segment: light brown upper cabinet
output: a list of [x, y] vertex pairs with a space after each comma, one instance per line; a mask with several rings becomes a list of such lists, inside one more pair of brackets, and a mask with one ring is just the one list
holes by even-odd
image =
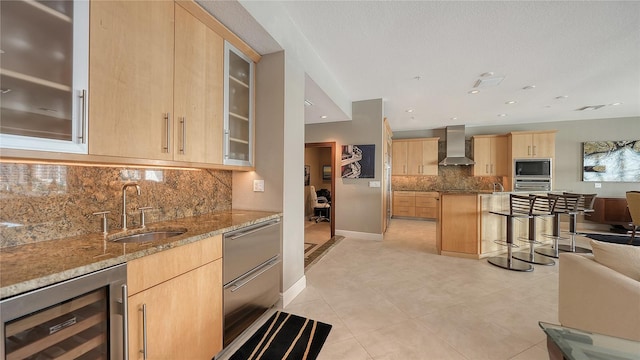
[[473, 176], [503, 176], [507, 175], [508, 169], [507, 163], [509, 156], [507, 149], [508, 143], [506, 135], [478, 135], [472, 137], [473, 141], [473, 153], [475, 165], [473, 165]]
[[422, 138], [420, 139], [405, 139], [393, 141], [392, 166], [392, 175], [438, 175], [438, 138]]
[[407, 158], [408, 141], [394, 140], [392, 142], [392, 175], [408, 175]]
[[223, 112], [223, 75], [224, 41], [221, 37], [180, 6], [175, 5], [175, 40], [174, 129], [175, 138], [174, 143], [174, 160], [222, 164]]
[[91, 100], [89, 106], [90, 121], [89, 128], [90, 138], [89, 153], [93, 155], [107, 155], [148, 159], [173, 160], [172, 139], [173, 107], [174, 45], [174, 2], [163, 1], [151, 3], [143, 1], [92, 1], [90, 23], [90, 86]]
[[509, 133], [509, 141], [512, 159], [519, 158], [551, 158], [555, 157], [555, 130], [545, 131], [536, 132], [532, 131], [514, 132]]
[[91, 3], [90, 89], [92, 100], [89, 107], [91, 117], [89, 154], [158, 160], [169, 160], [222, 164], [223, 39], [180, 6], [171, 2], [150, 2], [97, 1]]

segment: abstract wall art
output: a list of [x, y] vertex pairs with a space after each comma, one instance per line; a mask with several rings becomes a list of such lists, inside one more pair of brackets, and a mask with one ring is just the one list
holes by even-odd
[[583, 143], [583, 181], [606, 182], [640, 182], [640, 140], [622, 140], [620, 141], [592, 141]]
[[369, 145], [342, 145], [341, 168], [341, 178], [347, 178], [357, 179], [360, 178], [375, 178], [375, 144]]

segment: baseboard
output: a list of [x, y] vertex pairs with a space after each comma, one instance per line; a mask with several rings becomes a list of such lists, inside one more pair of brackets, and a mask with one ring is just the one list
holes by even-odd
[[339, 235], [346, 237], [344, 238], [354, 238], [366, 240], [372, 240], [379, 241], [383, 240], [383, 234], [368, 233], [351, 231], [343, 230], [336, 230], [334, 234]]
[[284, 308], [296, 298], [306, 287], [306, 276], [303, 275], [299, 280], [283, 293], [281, 295], [281, 300], [282, 308]]

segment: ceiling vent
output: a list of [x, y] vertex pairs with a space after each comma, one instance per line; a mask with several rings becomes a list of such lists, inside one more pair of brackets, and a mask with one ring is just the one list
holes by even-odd
[[484, 78], [478, 79], [475, 83], [473, 87], [476, 88], [482, 88], [496, 86], [500, 84], [504, 79], [504, 77], [492, 77], [490, 78]]
[[584, 111], [593, 110], [597, 110], [605, 106], [606, 105], [595, 105], [593, 106], [585, 106], [577, 109], [574, 111]]

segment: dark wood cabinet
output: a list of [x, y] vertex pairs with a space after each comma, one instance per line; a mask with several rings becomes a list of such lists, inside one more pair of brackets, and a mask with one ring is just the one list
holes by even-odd
[[594, 212], [589, 215], [591, 216], [586, 216], [585, 219], [594, 222], [606, 224], [628, 226], [631, 222], [631, 218], [625, 198], [609, 198], [597, 197], [594, 204]]

